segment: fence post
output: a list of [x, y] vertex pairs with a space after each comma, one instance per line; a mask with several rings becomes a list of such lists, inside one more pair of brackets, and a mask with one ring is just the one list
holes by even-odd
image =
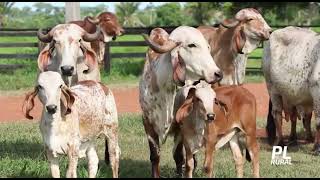
[[105, 46], [104, 59], [104, 68], [105, 72], [110, 73], [111, 56], [110, 48], [110, 44], [108, 41], [106, 44], [105, 42]]

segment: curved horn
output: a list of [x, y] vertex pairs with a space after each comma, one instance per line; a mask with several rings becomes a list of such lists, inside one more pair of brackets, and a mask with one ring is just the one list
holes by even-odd
[[85, 33], [83, 35], [83, 39], [84, 41], [91, 42], [97, 40], [101, 34], [101, 30], [98, 26], [97, 29], [95, 33], [91, 34], [85, 31]]
[[237, 19], [228, 19], [224, 20], [224, 21], [220, 23], [223, 27], [227, 28], [231, 28], [234, 27], [238, 25], [240, 21]]
[[37, 33], [38, 39], [43, 42], [47, 43], [51, 42], [52, 38], [53, 38], [50, 32], [47, 34], [46, 35], [42, 33], [42, 29], [40, 28]]
[[96, 25], [99, 24], [100, 19], [99, 21], [99, 19], [95, 17], [93, 18], [89, 16], [87, 18], [88, 21]]
[[169, 39], [165, 44], [161, 46], [152, 41], [148, 36], [149, 35], [143, 34], [142, 35], [145, 40], [147, 44], [151, 49], [157, 53], [165, 53], [169, 51], [170, 51], [182, 43], [179, 42], [176, 42], [172, 40]]

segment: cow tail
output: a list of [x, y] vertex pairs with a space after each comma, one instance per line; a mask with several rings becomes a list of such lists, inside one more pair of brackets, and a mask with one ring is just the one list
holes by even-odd
[[276, 138], [276, 126], [274, 120], [274, 118], [272, 114], [272, 103], [270, 98], [269, 101], [269, 107], [267, 121], [266, 131], [268, 140], [268, 142], [271, 146], [273, 144]]
[[110, 157], [108, 149], [108, 142], [106, 138], [105, 143], [105, 162], [107, 166], [110, 164]]
[[250, 162], [251, 162], [251, 158], [248, 150], [246, 147], [246, 156], [245, 156], [247, 161]]

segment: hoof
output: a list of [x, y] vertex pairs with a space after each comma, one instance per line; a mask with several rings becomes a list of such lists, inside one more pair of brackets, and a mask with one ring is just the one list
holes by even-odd
[[315, 144], [313, 149], [314, 153], [314, 155], [315, 155], [319, 156], [320, 154], [320, 144]]
[[309, 144], [310, 143], [314, 142], [314, 138], [311, 136], [310, 136], [306, 138], [306, 140]]
[[283, 140], [277, 140], [277, 143], [276, 141], [275, 146], [279, 146], [283, 147], [286, 146], [286, 145]]
[[176, 174], [177, 179], [178, 178], [182, 178], [183, 176], [183, 171], [181, 166], [181, 170], [180, 167], [178, 170], [177, 168]]
[[291, 139], [290, 137], [288, 144], [288, 145], [293, 146], [297, 146], [298, 145], [297, 138], [293, 138]]

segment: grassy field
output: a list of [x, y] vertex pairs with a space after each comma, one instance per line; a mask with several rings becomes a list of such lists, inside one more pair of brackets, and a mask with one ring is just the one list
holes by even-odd
[[[50, 177], [48, 166], [48, 162], [46, 160], [38, 122], [18, 122], [14, 123], [0, 123], [0, 177]], [[120, 162], [120, 177], [150, 177], [149, 149], [142, 123], [141, 115], [137, 114], [127, 114], [119, 117], [120, 131], [119, 136], [120, 147], [122, 152]], [[258, 139], [261, 147], [260, 156], [260, 173], [262, 177], [320, 177], [320, 158], [310, 154], [313, 144], [301, 145], [294, 147], [289, 146], [287, 155], [291, 157], [293, 165], [289, 166], [273, 166], [270, 164], [271, 156], [271, 147], [265, 143], [265, 139]], [[234, 165], [231, 152], [227, 146], [217, 152], [215, 159], [215, 169], [216, 177], [226, 178], [236, 176]], [[173, 143], [170, 137], [162, 147], [161, 154], [161, 175], [164, 177], [175, 177], [175, 164], [171, 154], [171, 150]], [[112, 177], [111, 168], [104, 163], [104, 143], [103, 139], [99, 139], [97, 148], [100, 161], [99, 164], [98, 177]], [[78, 167], [78, 177], [88, 177], [86, 159], [80, 159]], [[205, 177], [202, 171], [203, 159], [203, 151], [200, 151], [197, 156], [198, 162], [198, 167], [195, 173], [195, 177]], [[67, 158], [62, 156], [60, 160], [61, 177], [65, 177], [67, 162]], [[251, 177], [251, 164], [245, 162], [245, 177]], [[265, 119], [258, 119], [258, 126], [261, 128], [265, 126]], [[300, 131], [302, 123], [299, 120], [297, 130]]]
[[[0, 64], [22, 64], [26, 67], [12, 71], [6, 70], [4, 71], [0, 71], [0, 90], [4, 91], [13, 90], [20, 90], [27, 89], [33, 86], [36, 77], [37, 71], [37, 64], [36, 59], [30, 59], [26, 60], [20, 59], [0, 59]], [[108, 74], [101, 69], [102, 81], [110, 85], [137, 85], [143, 68], [144, 60], [143, 58], [113, 58], [111, 64], [111, 72]], [[34, 54], [38, 52], [38, 48], [0, 48], [0, 54], [10, 54], [21, 53]], [[147, 47], [112, 47], [111, 50], [112, 53], [119, 53], [142, 52], [146, 52]], [[34, 37], [0, 37], [0, 42], [35, 42], [38, 40]], [[142, 36], [138, 35], [126, 35], [118, 38], [117, 37], [117, 41], [139, 41], [143, 40]], [[264, 81], [264, 77], [259, 74], [248, 74], [246, 78], [246, 82], [260, 82]], [[249, 59], [246, 67], [261, 67], [261, 60]], [[249, 56], [262, 56], [262, 49], [257, 49]]]

